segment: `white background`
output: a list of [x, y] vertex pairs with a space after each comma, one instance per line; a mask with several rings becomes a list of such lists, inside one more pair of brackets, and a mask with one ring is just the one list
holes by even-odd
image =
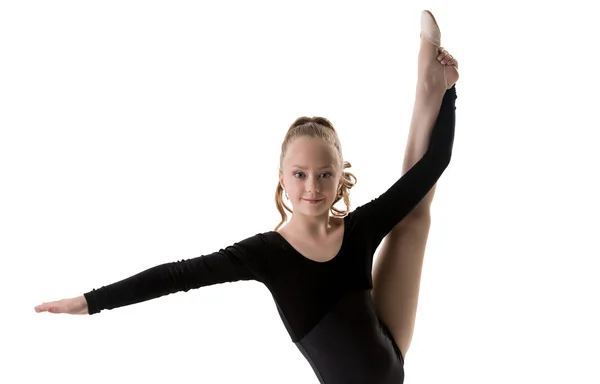
[[289, 338], [267, 289], [256, 282], [225, 283], [89, 316], [38, 314], [32, 308], [42, 302], [77, 296], [159, 264], [213, 252], [243, 238], [273, 229], [280, 219], [273, 203], [280, 146], [288, 126], [299, 116], [327, 116], [336, 127], [359, 184], [351, 191], [353, 208], [381, 194], [399, 177], [414, 95], [421, 9], [431, 9], [441, 25], [443, 46], [459, 59], [461, 74], [458, 89], [456, 136], [452, 162], [439, 183], [432, 209], [433, 221], [426, 255], [415, 336], [406, 357], [406, 383], [599, 383], [598, 323], [598, 195], [598, 59], [593, 12], [576, 1], [539, 5], [458, 1], [371, 2], [194, 1], [4, 2], [0, 8], [0, 210], [1, 302], [0, 382], [7, 383], [158, 383], [183, 381], [201, 383], [318, 383], [313, 371]]

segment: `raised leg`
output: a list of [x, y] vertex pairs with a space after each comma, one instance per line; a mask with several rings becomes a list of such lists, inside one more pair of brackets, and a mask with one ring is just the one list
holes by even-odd
[[[414, 331], [423, 262], [431, 222], [430, 209], [435, 191], [435, 186], [411, 213], [390, 232], [383, 241], [373, 269], [373, 289], [372, 294], [378, 314], [388, 327], [403, 355], [406, 356]], [[443, 65], [456, 65], [456, 61], [444, 50], [422, 37], [419, 55], [419, 71], [414, 108], [404, 158], [403, 173], [407, 172], [424, 154], [428, 146], [430, 134], [436, 121], [447, 85]]]

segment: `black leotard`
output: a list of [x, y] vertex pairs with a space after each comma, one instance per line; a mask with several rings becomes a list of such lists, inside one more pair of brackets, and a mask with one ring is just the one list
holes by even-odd
[[410, 212], [434, 186], [450, 161], [454, 137], [456, 92], [454, 87], [445, 93], [437, 121], [431, 135], [428, 150], [421, 160], [379, 197], [357, 208], [345, 217], [343, 242], [339, 253], [328, 262], [315, 262], [301, 255], [276, 231], [260, 233], [213, 253], [194, 258], [159, 265], [128, 278], [85, 294], [90, 314], [152, 299], [169, 294], [221, 283], [245, 280], [255, 280], [261, 282], [270, 290], [282, 319], [292, 339], [313, 368], [321, 383], [332, 384], [401, 384], [404, 379], [404, 359], [389, 331], [375, 311], [370, 292], [372, 288], [372, 261], [376, 249], [386, 234]]

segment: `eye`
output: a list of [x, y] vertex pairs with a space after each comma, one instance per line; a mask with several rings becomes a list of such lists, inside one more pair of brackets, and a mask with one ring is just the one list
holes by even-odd
[[[332, 172], [325, 172], [320, 174], [320, 177], [324, 178], [328, 178], [332, 177]], [[303, 177], [305, 176], [303, 172], [295, 172], [293, 173], [294, 177], [298, 178]]]

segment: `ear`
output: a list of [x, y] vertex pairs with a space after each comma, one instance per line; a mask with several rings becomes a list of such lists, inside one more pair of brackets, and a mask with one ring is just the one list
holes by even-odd
[[285, 190], [285, 188], [283, 180], [283, 174], [280, 170], [279, 172], [279, 183], [281, 187]]

